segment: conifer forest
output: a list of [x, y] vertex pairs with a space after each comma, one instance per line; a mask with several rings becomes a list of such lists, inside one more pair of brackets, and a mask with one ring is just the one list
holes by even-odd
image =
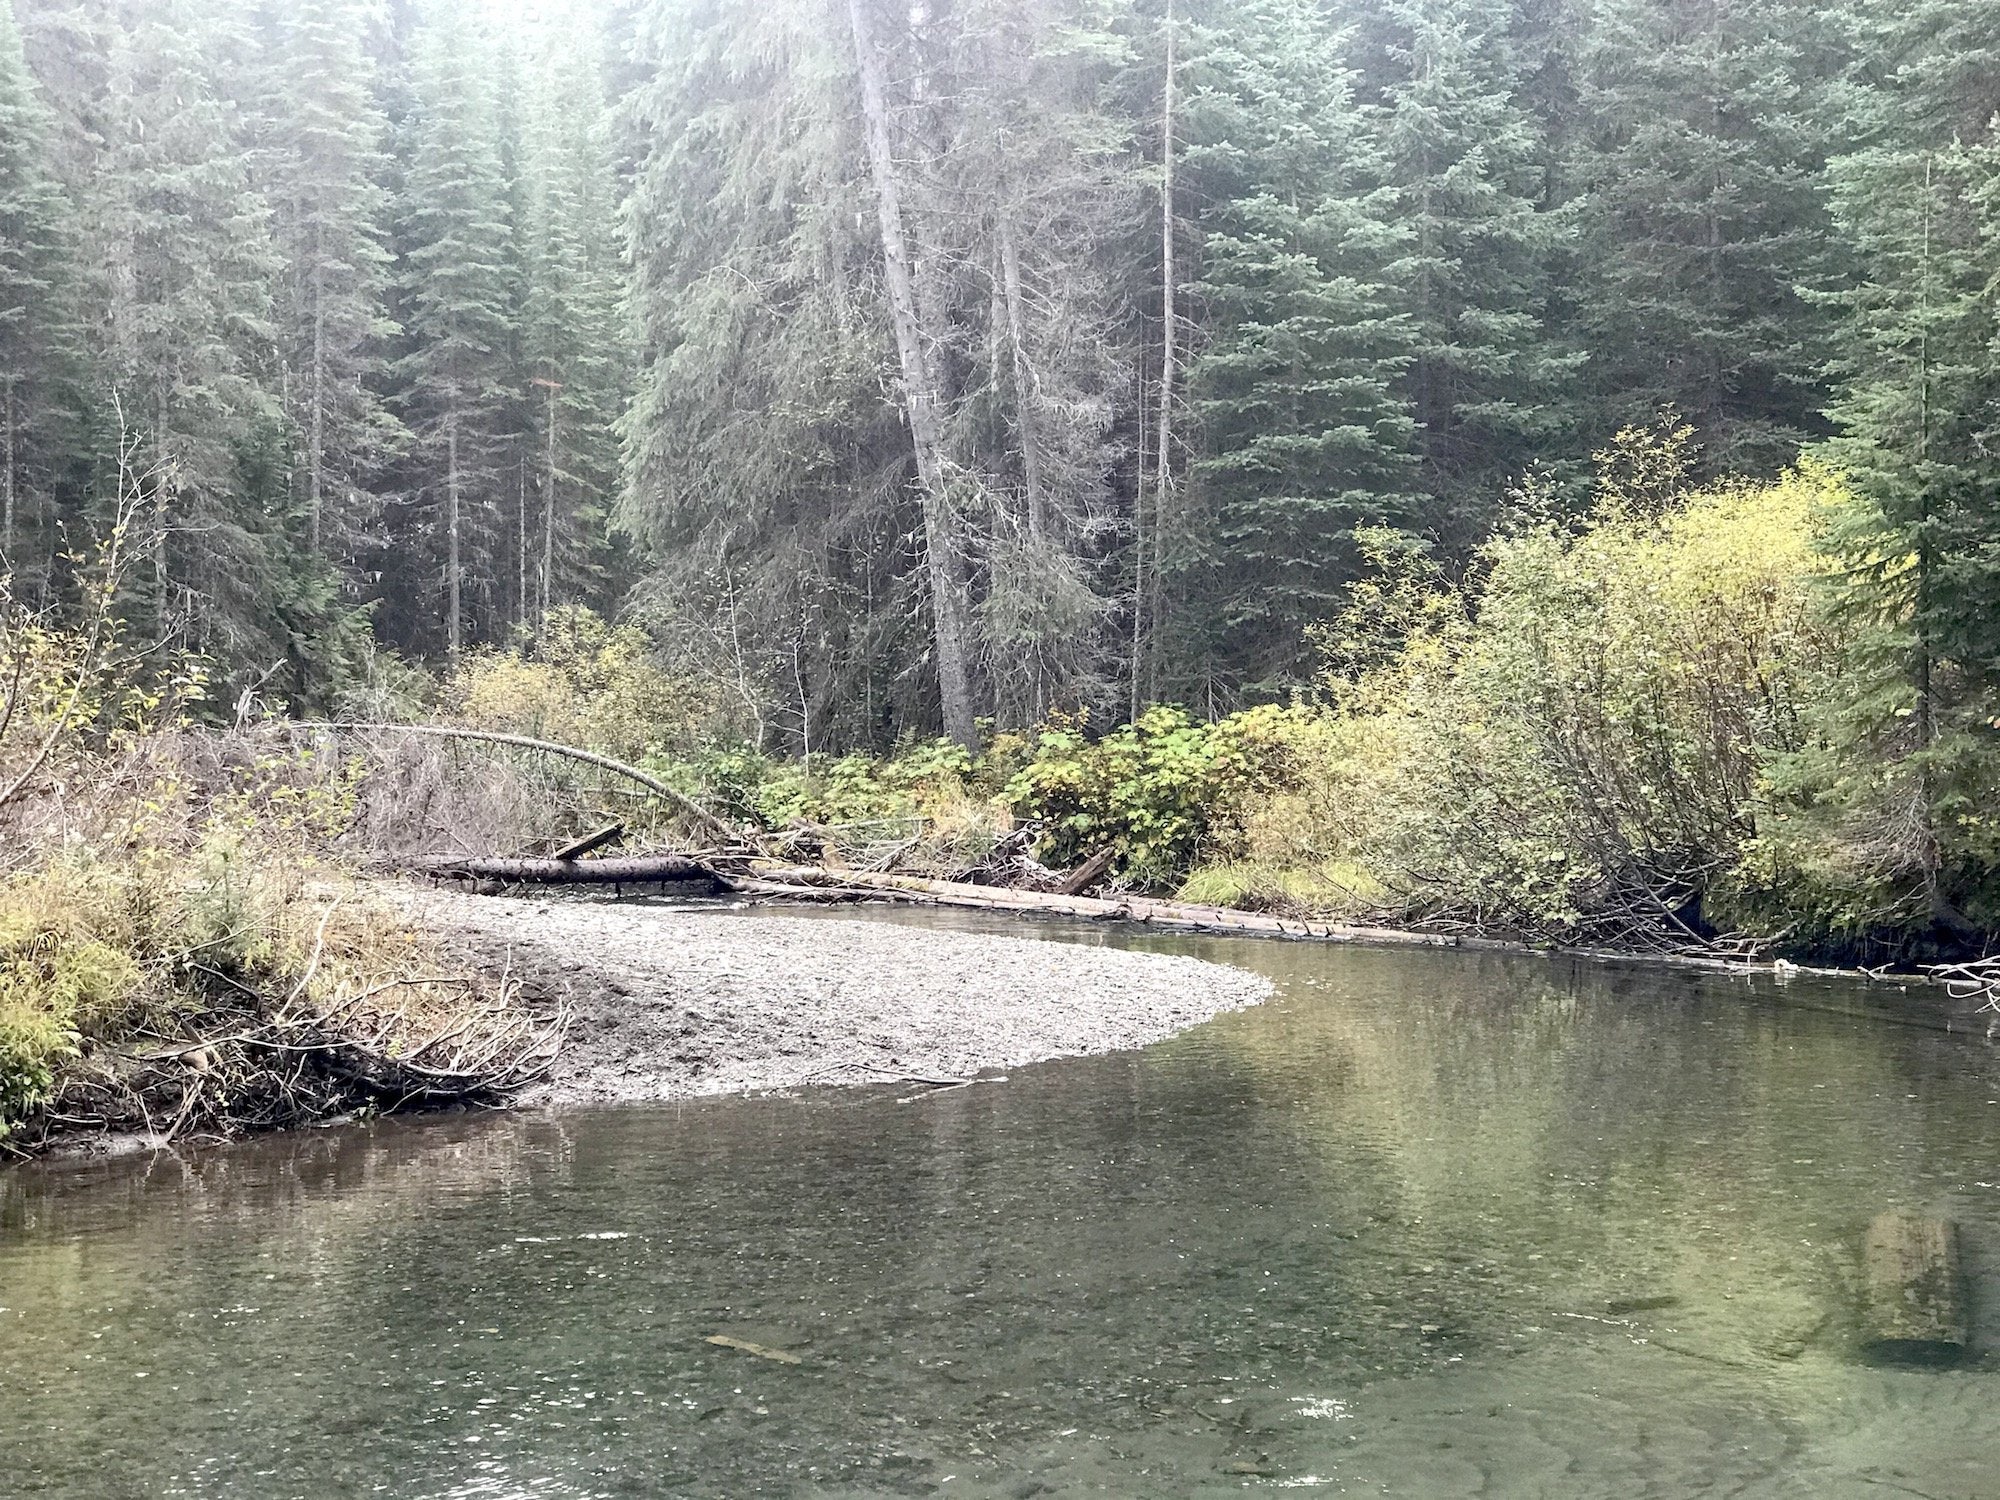
[[[666, 706], [620, 741], [747, 816], [830, 815], [815, 765], [967, 756], [1067, 853], [1108, 834], [1156, 886], [1210, 865], [1349, 870], [1367, 900], [1441, 880], [1448, 908], [1570, 925], [1614, 888], [1698, 930], [1918, 927], [1946, 946], [1995, 929], [2000, 881], [2000, 8], [1982, 0], [879, 0], [0, 0], [0, 567], [13, 611], [58, 632], [101, 618], [131, 662], [179, 663], [197, 721], [381, 719], [491, 707], [501, 666], [591, 661], [578, 692], [609, 694], [606, 655], [642, 658]], [[1282, 738], [1284, 773], [1251, 772], [1264, 813], [1213, 817], [1217, 766], [1273, 765], [1216, 737]], [[1132, 786], [1190, 744], [1205, 769], [1186, 828]], [[804, 768], [798, 806], [758, 809], [776, 759]]]

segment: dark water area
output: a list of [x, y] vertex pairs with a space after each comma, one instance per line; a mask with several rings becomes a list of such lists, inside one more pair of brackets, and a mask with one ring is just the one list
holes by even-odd
[[[1142, 1052], [1050, 1063], [946, 1094], [904, 1087], [595, 1111], [389, 1122], [196, 1153], [0, 1175], [0, 1495], [255, 1497], [1214, 1496], [1273, 1491], [1430, 1497], [2000, 1497], [2000, 1049], [1987, 1021], [1934, 995], [1799, 977], [1788, 983], [1530, 957], [1108, 934], [1049, 927], [1049, 940], [1134, 942], [1245, 965], [1277, 980], [1276, 999]], [[1881, 1367], [1860, 1358], [1859, 1241], [1870, 1218], [1896, 1207], [1958, 1220], [1972, 1287], [1973, 1351], [1956, 1369]], [[715, 1335], [796, 1355], [795, 1365], [707, 1341]]]

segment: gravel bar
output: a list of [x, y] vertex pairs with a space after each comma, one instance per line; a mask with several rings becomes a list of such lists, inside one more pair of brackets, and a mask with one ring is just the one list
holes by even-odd
[[1197, 959], [1072, 943], [754, 909], [655, 906], [418, 892], [412, 913], [488, 970], [500, 967], [566, 999], [574, 1012], [569, 1041], [553, 1078], [522, 1101], [535, 1105], [650, 1100], [872, 1082], [957, 1080], [1052, 1058], [1137, 1048], [1269, 997], [1271, 984], [1259, 975]]

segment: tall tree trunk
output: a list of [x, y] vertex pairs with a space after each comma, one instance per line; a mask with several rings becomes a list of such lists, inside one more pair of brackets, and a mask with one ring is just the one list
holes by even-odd
[[446, 488], [447, 492], [447, 638], [449, 651], [455, 656], [460, 652], [463, 643], [461, 590], [462, 582], [461, 551], [461, 477], [459, 455], [459, 414], [455, 393], [445, 415], [447, 458]]
[[316, 556], [321, 553], [324, 531], [324, 480], [326, 377], [324, 269], [316, 243], [314, 264], [311, 275], [313, 314], [312, 364], [309, 389], [311, 406], [308, 425], [308, 481], [311, 548]]
[[970, 607], [954, 515], [946, 479], [937, 378], [930, 351], [937, 347], [937, 329], [926, 329], [921, 318], [882, 81], [881, 64], [871, 32], [865, 0], [848, 0], [848, 13], [855, 48], [867, 144], [882, 234], [885, 281], [898, 352], [906, 417], [910, 427], [923, 503], [927, 579], [932, 597], [933, 632], [944, 729], [950, 737], [969, 748], [977, 741], [970, 651]]
[[[1171, 508], [1173, 422], [1178, 333], [1176, 247], [1175, 149], [1177, 64], [1175, 16], [1172, 0], [1168, 0], [1166, 11], [1166, 53], [1162, 108], [1162, 362], [1158, 394], [1155, 500], [1152, 534], [1151, 606], [1147, 613], [1152, 627], [1157, 630], [1162, 601], [1161, 586], [1165, 557], [1165, 541]], [[1157, 652], [1147, 651], [1147, 698], [1157, 696]]]
[[13, 560], [17, 497], [16, 460], [16, 376], [8, 374], [0, 377], [0, 403], [4, 403], [4, 421], [0, 426], [4, 447], [0, 447], [0, 577], [4, 576]]
[[530, 599], [528, 585], [528, 566], [530, 526], [526, 469], [526, 455], [524, 451], [517, 458], [517, 567], [516, 590], [517, 624], [526, 627], [530, 618]]
[[558, 396], [562, 386], [549, 380], [543, 480], [543, 507], [540, 566], [538, 621], [545, 623], [551, 608], [557, 501], [557, 451]]
[[168, 547], [171, 499], [169, 484], [171, 471], [164, 448], [167, 401], [162, 375], [160, 388], [156, 390], [153, 415], [153, 448], [152, 503], [154, 530], [155, 639], [162, 644], [168, 639], [171, 627], [170, 574]]
[[1047, 504], [1043, 486], [1036, 406], [1036, 383], [1026, 346], [1026, 317], [1018, 252], [1010, 217], [1003, 211], [1000, 224], [1000, 243], [1006, 319], [1012, 358], [1012, 367], [1030, 536], [1039, 541], [1047, 530]]

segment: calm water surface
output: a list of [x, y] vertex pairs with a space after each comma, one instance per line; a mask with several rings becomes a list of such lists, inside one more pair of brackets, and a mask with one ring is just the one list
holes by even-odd
[[[1025, 1068], [1006, 1081], [923, 1098], [895, 1089], [538, 1116], [459, 1118], [307, 1134], [205, 1153], [0, 1176], [0, 1495], [78, 1497], [278, 1497], [1214, 1496], [1273, 1491], [1437, 1497], [2000, 1497], [2000, 1337], [2000, 1051], [1984, 1023], [1932, 997], [1800, 979], [1786, 985], [1555, 960], [1153, 937], [1144, 942], [1269, 972], [1280, 997], [1144, 1052]], [[1899, 1205], [1959, 1219], [1974, 1281], [1975, 1357], [1955, 1370], [1875, 1369], [1856, 1358], [1857, 1241], [1872, 1215]], [[797, 1366], [705, 1342], [718, 1334], [796, 1353]]]

